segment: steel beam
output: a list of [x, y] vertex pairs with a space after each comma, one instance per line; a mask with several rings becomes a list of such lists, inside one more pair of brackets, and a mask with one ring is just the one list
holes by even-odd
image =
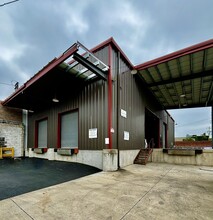
[[195, 79], [204, 77], [211, 76], [213, 75], [213, 70], [208, 70], [210, 71], [205, 71], [200, 73], [196, 73], [184, 76], [179, 77], [166, 80], [163, 80], [161, 81], [148, 84], [147, 83], [148, 87], [152, 87], [156, 86], [169, 84], [172, 83], [180, 82], [182, 81]]
[[74, 59], [80, 63], [85, 67], [89, 69], [91, 71], [97, 75], [101, 78], [105, 80], [107, 80], [106, 74], [107, 73], [103, 71], [92, 63], [77, 53], [74, 53], [73, 56]]

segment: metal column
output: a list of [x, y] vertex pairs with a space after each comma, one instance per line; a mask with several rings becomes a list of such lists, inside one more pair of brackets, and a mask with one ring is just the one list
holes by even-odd
[[212, 104], [211, 111], [211, 129], [212, 135], [211, 133], [212, 143], [212, 149], [213, 147], [213, 106]]

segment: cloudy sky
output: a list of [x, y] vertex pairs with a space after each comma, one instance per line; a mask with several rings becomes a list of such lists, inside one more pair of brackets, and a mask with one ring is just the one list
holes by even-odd
[[[203, 41], [213, 38], [213, 0], [59, 0], [20, 0], [11, 4], [2, 5], [12, 0], [0, 0], [0, 96], [0, 100], [4, 99], [13, 92], [13, 85], [17, 82], [22, 84], [31, 77], [51, 60], [58, 56], [77, 40], [84, 44], [87, 48], [91, 48], [112, 36], [129, 58], [135, 65]], [[176, 136], [184, 136], [187, 134], [200, 134], [206, 132], [210, 124], [210, 109], [194, 109], [188, 111], [180, 110], [171, 112], [172, 115], [176, 122]]]

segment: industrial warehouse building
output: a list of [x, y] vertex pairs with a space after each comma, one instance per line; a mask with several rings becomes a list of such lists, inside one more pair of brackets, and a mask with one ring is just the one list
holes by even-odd
[[[140, 149], [149, 146], [156, 148], [163, 148], [174, 147], [174, 121], [165, 109], [201, 106], [212, 106], [212, 54], [212, 40], [194, 46], [153, 61], [136, 66], [132, 64], [114, 40], [111, 38], [90, 50], [78, 42], [74, 44], [60, 56], [54, 59], [2, 103], [3, 105], [27, 110], [28, 118], [26, 125], [27, 129], [27, 150], [24, 155], [55, 160], [72, 161], [91, 165], [104, 170], [116, 170], [120, 167], [132, 164]], [[199, 70], [200, 66], [204, 69]]]

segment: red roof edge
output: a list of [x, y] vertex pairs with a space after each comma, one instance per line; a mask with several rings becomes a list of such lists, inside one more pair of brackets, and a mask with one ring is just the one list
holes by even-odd
[[133, 68], [134, 66], [126, 55], [116, 42], [113, 37], [110, 37], [110, 38], [104, 41], [96, 46], [90, 50], [90, 51], [94, 53], [95, 52], [99, 50], [105, 46], [106, 46], [111, 43], [112, 45], [113, 46], [120, 52], [122, 56], [131, 67]]
[[30, 79], [25, 83], [11, 95], [2, 102], [2, 105], [5, 105], [19, 94], [22, 92], [31, 85], [46, 74], [55, 67], [71, 56], [72, 54], [78, 50], [78, 47], [76, 43], [69, 48], [61, 55], [57, 58], [55, 58], [51, 61], [45, 66], [37, 73]]
[[160, 64], [164, 62], [166, 62], [176, 58], [196, 52], [201, 51], [201, 50], [209, 48], [213, 46], [213, 39], [211, 39], [206, 41], [205, 41], [191, 46], [177, 51], [161, 57], [157, 58], [141, 64], [134, 66], [134, 69], [138, 70], [142, 70], [150, 67], [153, 66]]

